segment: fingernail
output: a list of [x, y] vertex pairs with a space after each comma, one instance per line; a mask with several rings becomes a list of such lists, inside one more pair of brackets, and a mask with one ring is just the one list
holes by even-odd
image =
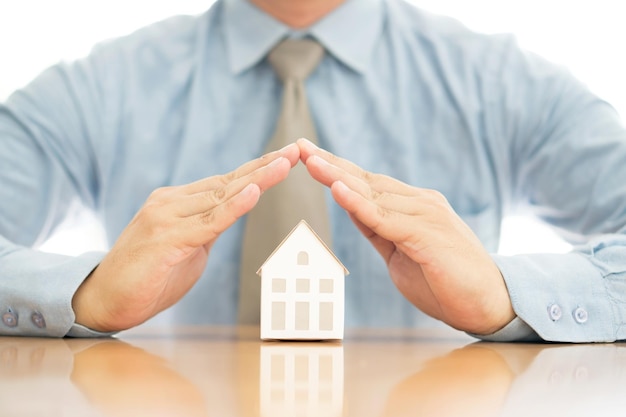
[[347, 190], [349, 189], [341, 180], [337, 180], [332, 184], [332, 188], [333, 187], [339, 188], [343, 190]]
[[333, 190], [333, 192], [337, 192], [341, 194], [352, 193], [354, 192], [343, 182], [339, 180], [337, 180], [331, 184], [331, 190]]
[[300, 140], [305, 141], [307, 145], [316, 148], [318, 148], [312, 141], [306, 138], [303, 137], [298, 140]]
[[[315, 163], [316, 160], [317, 162], [318, 163], [324, 165], [330, 165], [327, 161], [317, 155], [312, 155], [307, 159], [313, 159]], [[307, 161], [308, 163], [308, 160]]]
[[280, 149], [279, 152], [282, 152], [291, 147], [296, 146], [298, 146], [295, 143], [291, 143], [287, 145]]
[[276, 166], [281, 163], [281, 160], [285, 159], [287, 159], [281, 156], [273, 160], [273, 161], [266, 166], [271, 167], [272, 167]]
[[240, 194], [245, 195], [249, 195], [257, 192], [257, 190], [259, 190], [258, 192], [260, 195], [260, 188], [257, 184], [253, 183], [249, 184], [240, 192]]

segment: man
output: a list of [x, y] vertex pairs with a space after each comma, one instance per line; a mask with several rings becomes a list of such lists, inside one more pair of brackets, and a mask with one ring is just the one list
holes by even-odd
[[[156, 316], [181, 323], [236, 323], [239, 256], [244, 223], [237, 220], [258, 204], [262, 192], [282, 182], [296, 164], [305, 163], [311, 177], [330, 188], [334, 251], [352, 272], [346, 283], [346, 321], [349, 326], [429, 326], [428, 316], [488, 340], [614, 341], [625, 337], [621, 321], [625, 312], [623, 286], [626, 275], [626, 133], [615, 112], [565, 72], [520, 49], [507, 37], [488, 37], [472, 33], [454, 22], [425, 14], [398, 0], [223, 0], [198, 18], [175, 18], [96, 48], [86, 60], [54, 67], [10, 98], [0, 112], [0, 308], [4, 308], [0, 334], [92, 336], [128, 329]], [[312, 37], [326, 49], [325, 57], [305, 83], [321, 147], [304, 140], [259, 157], [278, 117], [282, 87], [265, 56], [284, 37]], [[525, 205], [581, 247], [572, 253], [506, 257], [490, 254], [496, 248], [501, 218], [512, 208]], [[113, 245], [108, 253], [68, 258], [27, 249], [49, 234], [76, 198], [100, 215]]]

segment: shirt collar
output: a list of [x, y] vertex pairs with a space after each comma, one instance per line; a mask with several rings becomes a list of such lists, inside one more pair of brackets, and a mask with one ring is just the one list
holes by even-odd
[[366, 70], [376, 41], [382, 29], [384, 16], [381, 0], [348, 0], [331, 13], [306, 30], [297, 32], [263, 12], [247, 0], [224, 0], [224, 29], [230, 69], [235, 74], [241, 73], [259, 62], [282, 38], [296, 34], [310, 35], [319, 41], [331, 54], [358, 73]]
[[347, 0], [344, 4], [311, 27], [310, 34], [325, 46], [324, 47], [347, 66], [358, 72], [363, 72], [367, 69], [376, 42], [380, 37], [383, 26], [384, 16], [381, 0]]

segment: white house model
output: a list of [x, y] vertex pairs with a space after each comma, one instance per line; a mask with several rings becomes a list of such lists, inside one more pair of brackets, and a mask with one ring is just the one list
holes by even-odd
[[344, 281], [348, 271], [327, 246], [303, 219], [291, 231], [268, 258], [257, 272], [261, 277], [261, 339], [308, 340], [343, 339], [344, 325]]

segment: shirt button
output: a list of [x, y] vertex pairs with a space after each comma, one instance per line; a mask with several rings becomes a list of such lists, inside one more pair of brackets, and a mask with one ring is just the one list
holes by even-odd
[[45, 328], [46, 326], [45, 320], [42, 314], [38, 312], [33, 312], [31, 316], [31, 320], [34, 325], [39, 328]]
[[586, 310], [582, 307], [578, 307], [573, 311], [574, 319], [580, 324], [584, 323], [586, 322], [588, 318], [588, 314]]
[[551, 304], [548, 308], [548, 310], [549, 316], [552, 321], [558, 321], [562, 316], [562, 311], [559, 305], [557, 304]]
[[18, 322], [18, 318], [16, 314], [9, 310], [2, 315], [2, 321], [6, 326], [11, 328], [16, 327]]

